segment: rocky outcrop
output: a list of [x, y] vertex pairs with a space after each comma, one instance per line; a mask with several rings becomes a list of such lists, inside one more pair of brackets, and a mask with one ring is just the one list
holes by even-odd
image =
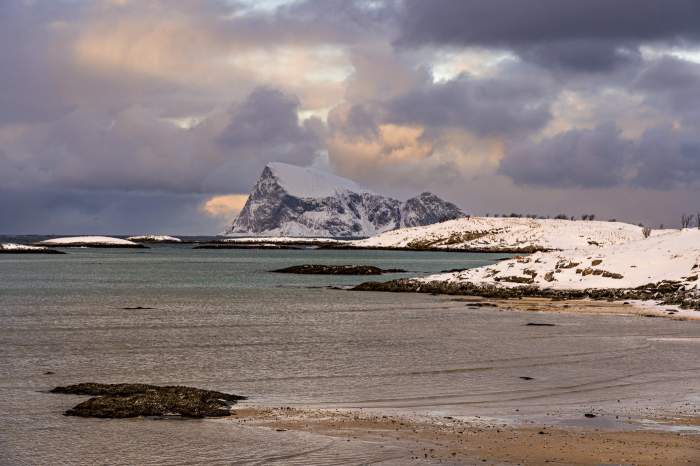
[[307, 264], [303, 265], [293, 266], [271, 271], [277, 273], [302, 274], [325, 275], [380, 275], [384, 273], [404, 273], [407, 271], [400, 269], [383, 269], [374, 266], [360, 265], [329, 265]]
[[634, 300], [653, 300], [668, 305], [677, 305], [684, 309], [700, 310], [700, 295], [692, 291], [685, 291], [682, 283], [677, 281], [664, 281], [633, 288], [620, 288], [565, 290], [542, 288], [535, 286], [529, 286], [505, 287], [493, 285], [477, 285], [469, 282], [423, 281], [412, 279], [398, 279], [385, 282], [366, 282], [351, 288], [356, 291], [411, 292], [435, 294], [478, 296], [494, 299], [513, 299], [529, 297], [538, 297], [562, 300], [567, 299], [586, 299], [615, 301]]
[[401, 227], [412, 227], [433, 224], [464, 217], [464, 213], [455, 204], [448, 202], [429, 192], [424, 192], [417, 196], [408, 200], [401, 206]]
[[453, 204], [445, 201], [430, 193], [424, 193], [403, 203], [397, 200], [366, 190], [352, 181], [311, 168], [305, 168], [279, 163], [272, 163], [267, 165], [251, 192], [245, 205], [226, 234], [233, 235], [326, 237], [365, 237], [406, 226], [424, 225], [464, 217], [462, 211]]
[[230, 406], [247, 397], [183, 386], [160, 386], [144, 384], [116, 384], [82, 383], [75, 385], [56, 387], [50, 391], [54, 393], [81, 395], [89, 395], [93, 397], [68, 410], [63, 414], [70, 416], [107, 418], [126, 418], [142, 416], [157, 416], [176, 415], [193, 418], [229, 416]]

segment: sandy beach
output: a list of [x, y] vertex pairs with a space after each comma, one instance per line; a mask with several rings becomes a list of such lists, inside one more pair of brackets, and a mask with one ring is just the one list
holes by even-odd
[[518, 299], [492, 299], [475, 296], [473, 297], [453, 298], [457, 302], [463, 302], [467, 305], [471, 305], [475, 307], [491, 307], [501, 310], [550, 313], [573, 313], [595, 315], [621, 315], [658, 318], [668, 318], [676, 320], [700, 320], [700, 312], [692, 310], [687, 310], [671, 305], [660, 305], [650, 301], [614, 301], [592, 300], [554, 300], [549, 298], [529, 297]]
[[613, 430], [600, 427], [563, 429], [541, 424], [515, 426], [492, 419], [466, 419], [455, 417], [406, 416], [378, 414], [371, 410], [340, 410], [248, 407], [237, 409], [232, 422], [244, 425], [269, 428], [283, 436], [288, 431], [300, 431], [352, 441], [375, 442], [401, 451], [403, 455], [395, 464], [551, 464], [556, 465], [605, 464], [666, 465], [698, 464], [700, 460], [700, 418], [662, 419], [663, 425], [675, 425], [679, 430], [650, 430], [632, 422], [627, 430]]

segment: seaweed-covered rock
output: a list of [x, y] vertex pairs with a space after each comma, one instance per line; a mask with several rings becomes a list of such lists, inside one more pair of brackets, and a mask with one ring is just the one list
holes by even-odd
[[400, 269], [383, 269], [374, 266], [360, 265], [331, 265], [309, 264], [299, 265], [271, 271], [277, 273], [302, 274], [337, 275], [379, 275], [383, 273], [402, 273], [407, 271]]
[[666, 281], [655, 284], [648, 284], [634, 289], [616, 288], [596, 288], [561, 290], [528, 285], [509, 287], [493, 285], [479, 285], [469, 282], [457, 282], [435, 281], [426, 282], [408, 278], [382, 282], [366, 282], [355, 286], [350, 290], [361, 291], [409, 292], [436, 294], [477, 296], [494, 299], [508, 299], [530, 297], [539, 297], [559, 300], [576, 299], [611, 300], [617, 301], [632, 300], [654, 300], [670, 305], [677, 305], [685, 309], [693, 309], [700, 310], [700, 294], [693, 290], [682, 290], [678, 284]]
[[160, 386], [144, 384], [115, 384], [82, 383], [73, 385], [56, 387], [50, 391], [56, 393], [94, 396], [63, 413], [69, 416], [108, 418], [126, 418], [142, 416], [154, 416], [177, 415], [193, 418], [228, 416], [232, 405], [247, 397], [214, 391], [182, 386]]

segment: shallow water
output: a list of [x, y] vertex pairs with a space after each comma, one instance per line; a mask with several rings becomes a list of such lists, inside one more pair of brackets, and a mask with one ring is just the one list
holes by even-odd
[[[695, 395], [700, 387], [699, 324], [662, 319], [506, 312], [473, 308], [447, 297], [408, 294], [364, 293], [327, 289], [322, 286], [354, 284], [369, 278], [304, 276], [267, 273], [272, 269], [303, 263], [359, 263], [423, 273], [487, 264], [504, 255], [369, 251], [193, 250], [185, 246], [156, 246], [148, 250], [75, 249], [62, 256], [0, 255], [0, 460], [5, 464], [249, 464], [278, 462], [284, 464], [356, 464], [396, 458], [394, 449], [364, 442], [348, 442], [312, 435], [243, 427], [219, 419], [198, 421], [108, 420], [68, 418], [60, 413], [85, 398], [45, 393], [54, 386], [84, 381], [182, 384], [248, 395], [252, 404], [374, 408], [432, 414], [561, 420], [579, 417], [585, 411], [599, 409], [611, 413], [639, 415], [652, 410], [682, 411], [684, 402], [697, 407]], [[531, 321], [555, 323], [556, 327], [526, 327]]]

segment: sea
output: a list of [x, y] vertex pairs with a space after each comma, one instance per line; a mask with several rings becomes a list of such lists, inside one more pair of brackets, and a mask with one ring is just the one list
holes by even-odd
[[[192, 386], [248, 396], [241, 406], [348, 408], [380, 412], [495, 419], [501, 422], [545, 421], [553, 424], [582, 422], [582, 413], [598, 409], [612, 414], [622, 404], [629, 414], [698, 402], [700, 325], [696, 322], [617, 316], [515, 312], [471, 305], [458, 297], [405, 293], [358, 292], [347, 289], [363, 281], [390, 279], [493, 264], [505, 255], [435, 252], [333, 250], [194, 249], [192, 244], [154, 245], [147, 249], [65, 249], [66, 255], [0, 255], [0, 465], [368, 464], [403, 464], [395, 450], [373, 442], [345, 440], [300, 432], [282, 432], [216, 419], [90, 419], [63, 416], [64, 411], [87, 398], [48, 393], [55, 386], [86, 382], [120, 383], [129, 382]], [[409, 272], [378, 277], [273, 274], [276, 268], [307, 264], [361, 264], [404, 269]], [[527, 323], [549, 323], [553, 326], [531, 326]]]

